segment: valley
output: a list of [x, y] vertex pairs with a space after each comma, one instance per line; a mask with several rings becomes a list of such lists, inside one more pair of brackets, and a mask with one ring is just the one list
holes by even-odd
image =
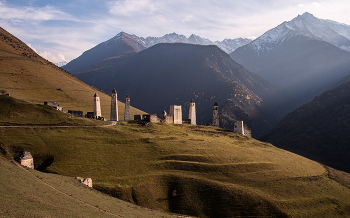
[[[88, 50], [61, 68], [43, 58], [27, 45], [4, 29], [0, 27], [0, 194], [0, 217], [60, 217], [73, 216], [96, 217], [281, 217], [348, 217], [350, 213], [350, 172], [348, 159], [350, 75], [350, 26], [332, 21], [319, 19], [307, 12], [289, 21], [284, 22], [254, 40], [238, 38], [214, 41], [192, 34], [189, 38], [173, 33], [158, 37], [140, 37], [122, 32]], [[133, 120], [134, 115], [156, 114], [159, 118], [172, 105], [181, 105], [183, 118], [187, 118], [190, 100], [196, 103], [197, 125], [155, 123]], [[97, 94], [100, 98], [102, 115], [107, 121], [77, 117], [43, 104], [47, 101], [58, 102], [64, 111], [73, 110], [82, 111], [84, 115], [93, 110], [94, 98]], [[25, 150], [33, 156], [35, 169], [23, 168], [13, 160]], [[108, 121], [111, 113], [111, 91], [117, 89], [119, 121]], [[232, 131], [237, 120], [242, 121], [252, 130], [253, 138]], [[124, 121], [125, 107], [124, 99], [127, 95], [131, 98], [130, 121]], [[219, 103], [219, 126], [212, 125], [214, 103]], [[82, 185], [75, 177], [92, 178], [93, 189]]]

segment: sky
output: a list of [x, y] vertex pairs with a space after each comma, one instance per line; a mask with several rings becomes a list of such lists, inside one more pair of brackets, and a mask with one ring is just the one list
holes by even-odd
[[350, 0], [316, 0], [312, 1], [298, 0], [172, 0], [0, 0], [0, 26], [21, 40], [43, 57], [54, 63], [75, 59], [85, 51], [104, 41], [108, 40], [122, 31], [142, 37], [152, 36], [159, 37], [174, 32], [188, 37], [193, 34], [215, 41], [221, 41], [226, 38], [232, 39], [241, 37], [254, 39], [285, 21], [289, 21], [305, 12], [309, 12], [318, 18], [331, 20], [350, 25]]

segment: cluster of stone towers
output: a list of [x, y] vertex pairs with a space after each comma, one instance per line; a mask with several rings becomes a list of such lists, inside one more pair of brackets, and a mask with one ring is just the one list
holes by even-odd
[[[112, 91], [111, 100], [111, 104], [110, 121], [119, 121], [118, 110], [117, 92], [116, 91], [114, 88]], [[95, 92], [94, 98], [93, 113], [93, 117], [91, 118], [100, 119], [102, 118], [101, 113], [101, 107], [99, 95], [96, 93]], [[132, 120], [130, 118], [130, 99], [129, 95], [126, 96], [125, 107], [125, 111], [124, 120], [128, 121]]]
[[[144, 115], [135, 115], [135, 120], [140, 119], [150, 122], [160, 123], [175, 124], [189, 123], [192, 125], [196, 125], [196, 112], [195, 101], [191, 99], [189, 110], [189, 114], [188, 119], [182, 119], [182, 110], [181, 105], [170, 105], [170, 111], [168, 115], [164, 110], [162, 115], [163, 115], [161, 119], [158, 118], [156, 114]], [[115, 89], [113, 89], [111, 99], [111, 106], [110, 121], [119, 121], [118, 112], [118, 108], [117, 93]], [[251, 137], [251, 130], [247, 126], [243, 124], [243, 121], [235, 121], [234, 126], [234, 132], [249, 136]], [[101, 115], [101, 108], [99, 95], [95, 92], [94, 99], [93, 118], [98, 119], [104, 118]], [[213, 108], [213, 113], [212, 126], [219, 127], [219, 115], [218, 104], [219, 103], [215, 102]], [[124, 121], [131, 121], [130, 104], [130, 98], [127, 94], [125, 101], [125, 106]]]

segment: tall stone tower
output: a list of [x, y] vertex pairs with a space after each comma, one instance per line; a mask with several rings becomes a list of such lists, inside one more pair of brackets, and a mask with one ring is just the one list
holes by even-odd
[[93, 106], [94, 117], [97, 118], [101, 117], [101, 112], [100, 99], [98, 94], [96, 93], [95, 92], [94, 99], [94, 108]]
[[195, 105], [195, 101], [192, 99], [190, 103], [189, 114], [189, 118], [187, 118], [191, 120], [191, 125], [196, 125], [196, 112]]
[[128, 94], [126, 97], [125, 104], [125, 108], [124, 119], [125, 121], [129, 121], [131, 120], [130, 116], [131, 118], [130, 111], [130, 98]]
[[235, 121], [234, 124], [234, 132], [239, 133], [245, 135], [244, 126], [243, 121]]
[[182, 110], [181, 105], [170, 105], [170, 115], [174, 116], [173, 117], [174, 124], [182, 124]]
[[112, 90], [111, 102], [111, 106], [110, 121], [119, 121], [118, 116], [118, 106], [117, 97], [117, 93], [115, 89]]
[[213, 118], [212, 125], [215, 126], [219, 127], [219, 116], [218, 105], [216, 101], [213, 108]]

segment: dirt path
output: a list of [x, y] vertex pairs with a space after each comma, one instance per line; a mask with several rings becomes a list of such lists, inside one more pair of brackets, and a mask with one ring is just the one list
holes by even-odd
[[44, 181], [38, 177], [33, 173], [26, 169], [16, 162], [15, 161], [11, 161], [14, 163], [19, 167], [27, 172], [33, 176], [42, 183], [49, 187], [66, 196], [67, 197], [79, 202], [93, 208], [104, 212], [110, 215], [117, 217], [124, 218], [124, 217], [110, 212], [97, 207], [83, 201], [77, 198], [73, 197], [68, 194], [64, 192], [59, 190], [48, 183]]
[[64, 126], [46, 125], [30, 125], [12, 126], [0, 126], [0, 128], [80, 128], [97, 127], [109, 127], [117, 125], [119, 123], [116, 121], [111, 121], [111, 123], [109, 124], [97, 126]]

